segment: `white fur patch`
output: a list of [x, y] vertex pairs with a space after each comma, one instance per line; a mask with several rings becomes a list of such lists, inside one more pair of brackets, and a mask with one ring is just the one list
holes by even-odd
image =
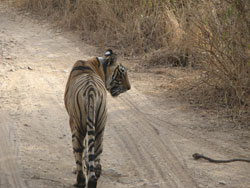
[[103, 57], [98, 57], [98, 58], [101, 63], [105, 63], [103, 62], [105, 61]]
[[109, 52], [108, 50], [105, 54], [105, 56], [110, 56], [111, 54], [110, 50]]

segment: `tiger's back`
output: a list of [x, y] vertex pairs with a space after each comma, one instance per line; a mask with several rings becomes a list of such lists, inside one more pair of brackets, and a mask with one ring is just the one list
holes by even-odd
[[101, 68], [101, 64], [98, 59], [94, 58], [88, 61], [82, 61], [80, 60], [75, 63], [72, 69], [66, 85], [66, 88], [64, 98], [65, 106], [69, 116], [76, 119], [82, 117], [84, 122], [84, 117], [80, 115], [86, 113], [85, 108], [88, 102], [86, 94], [92, 89], [96, 92], [97, 107], [101, 102], [105, 107], [106, 103], [106, 91], [104, 83], [104, 74]]

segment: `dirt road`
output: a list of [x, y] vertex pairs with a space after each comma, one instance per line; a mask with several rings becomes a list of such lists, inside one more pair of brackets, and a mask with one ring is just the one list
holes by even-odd
[[[57, 30], [47, 23], [33, 19], [28, 15], [18, 13], [4, 3], [0, 1], [0, 130], [0, 188], [51, 188], [62, 187], [71, 188], [75, 180], [75, 176], [72, 172], [74, 161], [71, 144], [71, 137], [68, 123], [68, 119], [63, 102], [64, 87], [70, 70], [74, 62], [79, 59], [84, 59], [97, 55], [95, 48], [85, 44], [69, 34]], [[241, 163], [225, 164], [212, 164], [202, 161], [194, 161], [190, 155], [198, 151], [217, 158], [250, 157], [250, 144], [246, 132], [238, 130], [234, 132], [220, 131], [208, 131], [209, 122], [192, 112], [183, 110], [183, 105], [173, 100], [153, 96], [145, 92], [153, 83], [158, 81], [153, 75], [130, 72], [130, 81], [133, 88], [128, 92], [115, 99], [108, 95], [109, 114], [104, 141], [104, 151], [102, 159], [103, 167], [103, 174], [98, 183], [98, 188], [213, 188], [217, 187], [240, 188], [250, 188], [250, 164]], [[127, 67], [131, 66], [131, 62], [124, 62]]]

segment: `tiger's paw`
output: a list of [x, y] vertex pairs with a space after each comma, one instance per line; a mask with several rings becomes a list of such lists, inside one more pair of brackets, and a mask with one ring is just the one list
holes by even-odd
[[76, 187], [81, 188], [85, 188], [86, 187], [86, 183], [85, 182], [83, 183], [77, 183], [73, 185]]
[[77, 174], [77, 182], [73, 185], [76, 187], [85, 188], [86, 186], [86, 180], [84, 175], [82, 171], [79, 171]]
[[92, 177], [88, 180], [88, 184], [87, 188], [96, 188], [97, 186], [97, 178], [96, 177]]

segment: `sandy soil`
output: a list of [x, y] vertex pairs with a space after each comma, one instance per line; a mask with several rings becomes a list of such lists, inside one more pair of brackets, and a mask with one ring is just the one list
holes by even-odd
[[[0, 6], [0, 133], [0, 188], [51, 188], [62, 187], [71, 188], [75, 180], [75, 176], [72, 172], [74, 161], [71, 144], [71, 138], [66, 111], [63, 102], [63, 95], [66, 81], [73, 63], [77, 60], [99, 55], [94, 47], [85, 44], [69, 33], [62, 32], [54, 28], [48, 23], [30, 18], [30, 15], [18, 13], [1, 1]], [[131, 69], [130, 74], [131, 90], [117, 98], [108, 97], [109, 107], [109, 114], [104, 141], [104, 152], [102, 157], [103, 173], [98, 183], [98, 188], [218, 188], [222, 187], [231, 188], [250, 188], [250, 164], [236, 162], [229, 164], [213, 164], [203, 161], [194, 161], [191, 156], [194, 152], [200, 152], [216, 158], [249, 157], [250, 151], [249, 132], [242, 130], [221, 129], [217, 127], [226, 127], [215, 121], [211, 122], [203, 116], [189, 109], [175, 98], [164, 97], [168, 87], [163, 83], [170, 75], [157, 72], [145, 73], [137, 73]], [[126, 67], [134, 67], [134, 62], [124, 61]]]

